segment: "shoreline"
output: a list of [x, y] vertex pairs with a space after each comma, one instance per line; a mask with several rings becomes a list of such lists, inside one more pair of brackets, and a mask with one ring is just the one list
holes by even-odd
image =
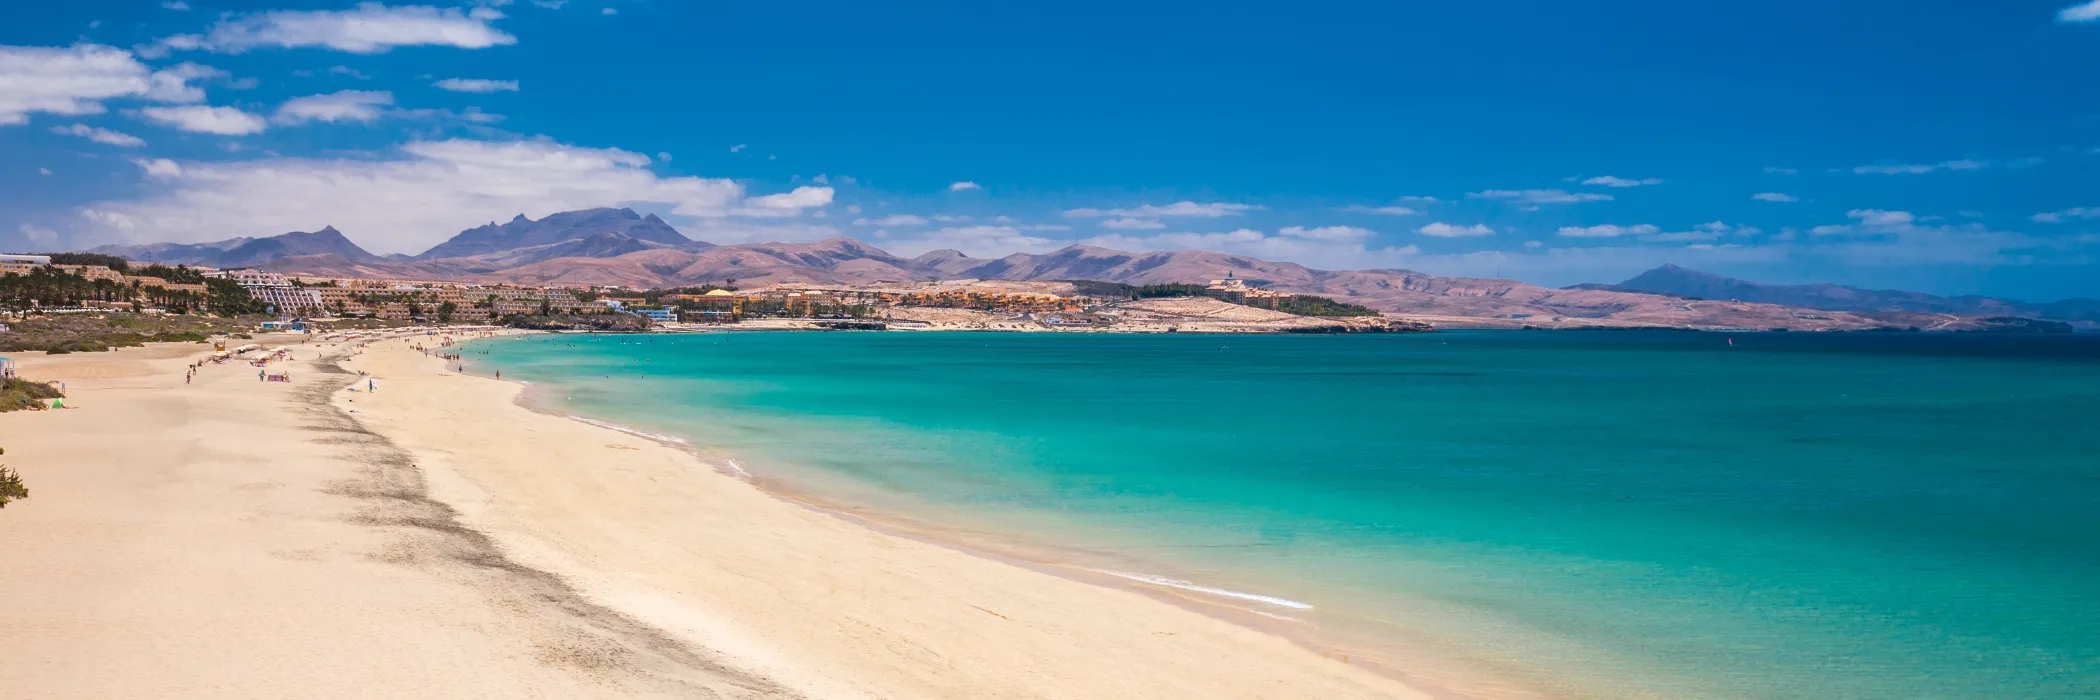
[[582, 600], [563, 581], [510, 560], [483, 533], [461, 526], [452, 507], [431, 498], [413, 456], [329, 403], [355, 375], [332, 374], [318, 344], [291, 344], [300, 360], [280, 363], [297, 383], [248, 380], [246, 366], [204, 366], [194, 382], [183, 380], [190, 363], [211, 351], [184, 343], [105, 353], [17, 358], [27, 378], [69, 382], [69, 410], [4, 415], [9, 464], [22, 472], [33, 494], [0, 513], [0, 547], [9, 553], [9, 566], [0, 567], [0, 597], [17, 603], [0, 621], [0, 658], [10, 659], [14, 697], [221, 698], [232, 689], [258, 697], [353, 698], [499, 697], [794, 697], [773, 683], [718, 663], [656, 630]]
[[[763, 479], [740, 478], [730, 470], [740, 470], [731, 459], [725, 464], [708, 458], [682, 442], [665, 444], [666, 436], [654, 435], [587, 417], [542, 410], [524, 403], [526, 386], [516, 381], [501, 381], [478, 375], [463, 377], [447, 371], [434, 372], [451, 384], [463, 384], [473, 378], [497, 385], [507, 408], [536, 417], [542, 417], [597, 434], [599, 439], [615, 437], [643, 443], [652, 448], [674, 453], [676, 460], [688, 464], [688, 469], [703, 479], [724, 479], [769, 503], [768, 510], [787, 508], [817, 516], [861, 532], [856, 537], [874, 536], [879, 538], [903, 540], [939, 550], [927, 559], [938, 559], [940, 567], [997, 568], [1009, 570], [992, 576], [1003, 577], [1019, 572], [1067, 583], [1055, 585], [1041, 579], [1020, 584], [1027, 587], [1077, 585], [1094, 592], [1079, 595], [1091, 599], [1104, 594], [1118, 595], [1138, 594], [1150, 606], [1160, 606], [1163, 610], [1150, 610], [1138, 614], [1145, 618], [1164, 617], [1178, 624], [1193, 623], [1179, 615], [1198, 615], [1202, 621], [1196, 626], [1229, 625], [1235, 630], [1230, 635], [1254, 634], [1274, 641], [1260, 646], [1280, 645], [1289, 651], [1267, 650], [1291, 661], [1282, 665], [1271, 659], [1264, 666], [1332, 666], [1313, 678], [1302, 677], [1307, 669], [1274, 668], [1266, 670], [1302, 678], [1291, 685], [1308, 687], [1306, 697], [1445, 697], [1442, 693], [1433, 695], [1400, 683], [1389, 669], [1369, 669], [1360, 664], [1345, 664], [1324, 656], [1299, 640], [1293, 640], [1272, 625], [1261, 625], [1259, 620], [1249, 620], [1247, 624], [1219, 619], [1215, 609], [1220, 603], [1197, 598], [1185, 591], [1170, 593], [1157, 586], [1138, 585], [1140, 581], [1118, 580], [1111, 574], [1077, 572], [1068, 567], [975, 548], [956, 547], [956, 543], [928, 537], [922, 532], [869, 518], [848, 508], [823, 503]], [[489, 532], [510, 550], [537, 550], [545, 547], [522, 541], [511, 541], [501, 534], [507, 524], [476, 520], [475, 508], [461, 506], [470, 527]], [[557, 562], [564, 557], [560, 552], [540, 552], [550, 560], [533, 565], [554, 570], [565, 578], [589, 578], [575, 562]], [[1213, 687], [1204, 694], [1228, 696], [1253, 692], [1256, 686], [1243, 684]], [[388, 373], [374, 372], [384, 380], [400, 385], [401, 377], [387, 378], [407, 368], [394, 364]], [[596, 598], [611, 600], [621, 598], [616, 585], [597, 591]], [[1340, 686], [1333, 685], [1334, 678], [1317, 679], [1335, 671], [1343, 671], [1338, 675], [1354, 678]], [[461, 470], [456, 476], [471, 482], [486, 479], [486, 475], [476, 475], [470, 470]], [[606, 447], [622, 450], [624, 455], [649, 449], [615, 443]], [[1011, 616], [992, 611], [992, 606], [971, 606], [1002, 620], [1013, 620]], [[426, 356], [420, 371], [428, 372], [444, 362]], [[453, 494], [456, 499], [474, 497], [466, 487]], [[799, 671], [774, 668], [775, 672], [793, 676]], [[1317, 693], [1310, 692], [1312, 686], [1329, 686], [1328, 690]], [[1116, 693], [1129, 695], [1128, 688], [1118, 685]], [[1243, 611], [1242, 617], [1252, 618], [1257, 613]], [[882, 546], [887, 549], [899, 546], [894, 542]], [[1141, 675], [1127, 681], [1149, 680]], [[409, 451], [423, 453], [415, 446], [409, 446]], [[1246, 639], [1231, 646], [1245, 646]], [[1220, 630], [1213, 629], [1205, 632], [1216, 635]], [[1095, 665], [1108, 662], [1103, 659], [1091, 663]], [[452, 501], [440, 492], [439, 499]], [[381, 433], [390, 432], [384, 428], [376, 428]], [[1314, 680], [1326, 681], [1305, 685]], [[1191, 682], [1181, 678], [1178, 683]], [[546, 430], [552, 425], [535, 429]], [[1373, 685], [1384, 690], [1372, 690]]]
[[[1449, 654], [1427, 652], [1428, 640], [1372, 640], [1360, 634], [1322, 633], [1319, 621], [1290, 616], [1315, 609], [1312, 604], [1260, 592], [1217, 587], [1198, 580], [1183, 580], [1173, 567], [1123, 554], [1084, 550], [1014, 533], [940, 524], [876, 506], [864, 506], [824, 497], [778, 478], [751, 474], [731, 455], [684, 437], [649, 431], [556, 406], [550, 394], [554, 386], [515, 379], [492, 379], [485, 372], [472, 377], [521, 387], [513, 404], [525, 410], [639, 438], [685, 454], [723, 476], [741, 481], [781, 502], [885, 534], [1091, 586], [1139, 594], [1159, 602], [1265, 634], [1281, 637], [1307, 652], [1368, 670], [1436, 700], [1467, 698], [1542, 698], [1550, 695], [1527, 681], [1450, 660], [1427, 665], [1406, 663]], [[1267, 604], [1274, 613], [1249, 604]]]

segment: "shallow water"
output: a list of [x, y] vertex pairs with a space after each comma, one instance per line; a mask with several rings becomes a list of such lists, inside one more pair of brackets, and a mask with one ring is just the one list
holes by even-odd
[[532, 336], [471, 345], [470, 366], [537, 383], [554, 408], [685, 439], [736, 459], [743, 469], [826, 499], [941, 526], [1066, 550], [1090, 567], [1228, 592], [1221, 600], [1283, 619], [1398, 667], [1450, 664], [1567, 696], [1696, 698], [2064, 698], [2100, 696], [2100, 349], [2100, 337], [1780, 334], [1661, 333], [1466, 332], [1408, 336], [1274, 337], [868, 333], [727, 333], [678, 336]]

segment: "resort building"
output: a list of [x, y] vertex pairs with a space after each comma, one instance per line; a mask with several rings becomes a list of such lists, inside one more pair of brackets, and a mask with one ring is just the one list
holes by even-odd
[[55, 269], [76, 275], [91, 280], [100, 280], [121, 281], [125, 276], [121, 273], [108, 267], [100, 265], [69, 265], [59, 264], [51, 266]]
[[661, 302], [678, 307], [684, 319], [698, 322], [721, 323], [733, 322], [743, 315], [746, 297], [725, 289], [714, 289], [701, 294], [676, 294], [664, 295]]
[[318, 310], [324, 308], [325, 304], [322, 295], [315, 289], [286, 286], [256, 286], [246, 288], [250, 295], [258, 301], [268, 304], [280, 312], [289, 313], [308, 310]]
[[1228, 272], [1227, 278], [1211, 280], [1205, 291], [1210, 295], [1258, 306], [1264, 303], [1273, 308], [1278, 301], [1295, 297], [1293, 293], [1271, 291], [1247, 285], [1244, 280], [1238, 279], [1232, 272]]

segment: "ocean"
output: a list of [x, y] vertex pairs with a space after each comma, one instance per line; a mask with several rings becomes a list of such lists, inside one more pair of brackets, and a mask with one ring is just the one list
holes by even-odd
[[684, 440], [778, 488], [970, 545], [1180, 589], [1327, 650], [1465, 695], [1496, 687], [1578, 698], [2100, 698], [2100, 336], [1488, 331], [1383, 336], [1201, 336], [1096, 334], [756, 333], [525, 336], [470, 344], [469, 369], [530, 382], [542, 407]]

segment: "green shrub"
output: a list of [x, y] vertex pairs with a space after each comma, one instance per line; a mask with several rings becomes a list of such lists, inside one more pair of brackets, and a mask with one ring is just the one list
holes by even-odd
[[62, 398], [63, 394], [54, 385], [29, 381], [17, 378], [11, 378], [0, 382], [0, 412], [4, 412], [31, 408], [33, 403], [39, 403], [47, 399]]
[[29, 494], [18, 473], [4, 466], [0, 466], [0, 508], [4, 508], [7, 503], [28, 498]]

